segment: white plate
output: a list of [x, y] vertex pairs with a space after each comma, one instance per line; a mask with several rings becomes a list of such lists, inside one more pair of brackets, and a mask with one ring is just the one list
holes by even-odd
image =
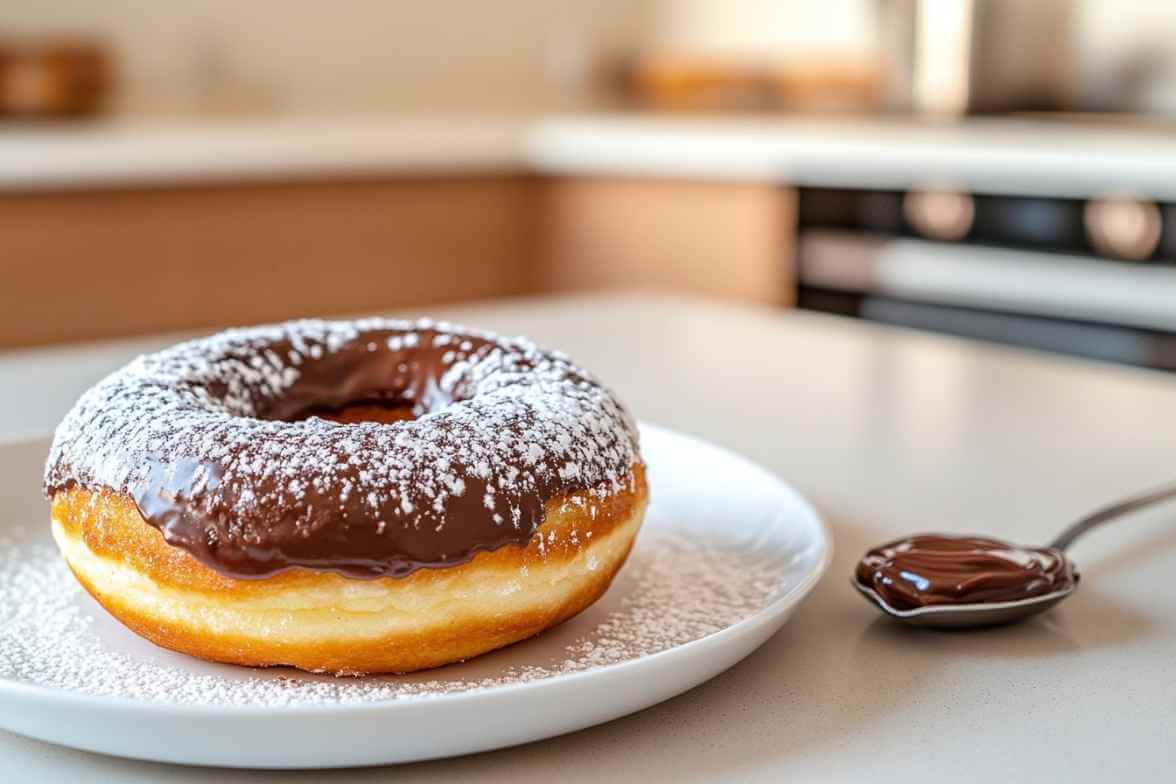
[[77, 587], [53, 549], [37, 479], [45, 451], [43, 442], [0, 449], [0, 497], [7, 512], [0, 523], [0, 726], [14, 732], [73, 747], [127, 757], [191, 764], [274, 768], [355, 766], [436, 758], [504, 747], [565, 733], [617, 718], [667, 699], [708, 680], [748, 655], [780, 628], [823, 573], [831, 554], [830, 535], [808, 503], [781, 481], [738, 456], [698, 440], [647, 425], [642, 432], [652, 497], [645, 526], [628, 564], [604, 598], [575, 619], [536, 638], [462, 664], [410, 676], [338, 679], [281, 669], [259, 670], [207, 663], [156, 648], [122, 628]]

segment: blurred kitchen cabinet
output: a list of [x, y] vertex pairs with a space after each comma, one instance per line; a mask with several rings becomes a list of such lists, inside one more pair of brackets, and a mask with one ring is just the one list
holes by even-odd
[[446, 302], [524, 293], [530, 288], [530, 182], [521, 176], [489, 175], [482, 177], [224, 184], [160, 188], [8, 192], [0, 196], [0, 347], [99, 338], [318, 315], [380, 311]]
[[792, 252], [796, 220], [796, 192], [771, 184], [708, 183], [671, 179], [628, 179], [572, 177], [542, 181], [538, 198], [540, 237], [538, 287], [548, 291], [614, 288], [662, 289], [778, 305], [791, 305], [795, 293]]
[[772, 304], [791, 304], [795, 289], [791, 264], [796, 210], [794, 192], [771, 185], [569, 177], [546, 178], [491, 173], [475, 176], [225, 183], [173, 186], [8, 191], [0, 195], [0, 348], [262, 322], [294, 317], [417, 309], [440, 303], [547, 292], [592, 289], [658, 289]]

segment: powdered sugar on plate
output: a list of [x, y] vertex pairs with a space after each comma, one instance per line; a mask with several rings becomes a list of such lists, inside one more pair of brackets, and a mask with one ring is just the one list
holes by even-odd
[[48, 538], [34, 533], [0, 539], [0, 677], [70, 692], [194, 706], [287, 706], [361, 703], [426, 698], [500, 688], [618, 664], [651, 655], [711, 635], [761, 610], [779, 590], [779, 565], [739, 550], [693, 541], [667, 531], [646, 531], [610, 594], [582, 616], [531, 641], [462, 664], [414, 675], [348, 678], [309, 675], [286, 669], [259, 670], [208, 664], [154, 648], [114, 622], [80, 589]]

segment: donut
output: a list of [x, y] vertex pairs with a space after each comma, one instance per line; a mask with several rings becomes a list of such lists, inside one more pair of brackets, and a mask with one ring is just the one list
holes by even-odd
[[375, 318], [344, 321], [303, 320], [227, 331], [138, 358], [86, 391], [56, 430], [44, 476], [53, 536], [78, 582], [123, 625], [159, 646], [212, 661], [340, 674], [403, 673], [463, 660], [530, 637], [577, 614], [602, 596], [627, 557], [643, 520], [648, 491], [635, 422], [614, 394], [563, 354], [541, 349], [529, 341], [435, 322]]

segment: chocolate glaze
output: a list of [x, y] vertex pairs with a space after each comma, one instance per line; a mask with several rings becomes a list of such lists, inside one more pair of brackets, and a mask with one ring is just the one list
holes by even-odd
[[891, 542], [871, 550], [859, 562], [855, 576], [860, 585], [873, 589], [890, 607], [906, 610], [932, 605], [989, 603], [1013, 601], [1051, 593], [1073, 586], [1079, 578], [1070, 561], [1057, 548], [1029, 548], [990, 538], [933, 534], [922, 534]]
[[[635, 427], [614, 396], [561, 354], [542, 351], [527, 342], [421, 322], [366, 320], [362, 322], [299, 322], [225, 333], [137, 360], [86, 393], [58, 431], [45, 473], [47, 495], [75, 486], [126, 492], [167, 540], [223, 574], [241, 578], [264, 577], [294, 566], [335, 571], [354, 577], [404, 576], [418, 568], [462, 564], [478, 552], [527, 542], [543, 520], [547, 502], [583, 490], [585, 506], [632, 486], [638, 456]], [[358, 423], [339, 411], [356, 402], [401, 413]]]

